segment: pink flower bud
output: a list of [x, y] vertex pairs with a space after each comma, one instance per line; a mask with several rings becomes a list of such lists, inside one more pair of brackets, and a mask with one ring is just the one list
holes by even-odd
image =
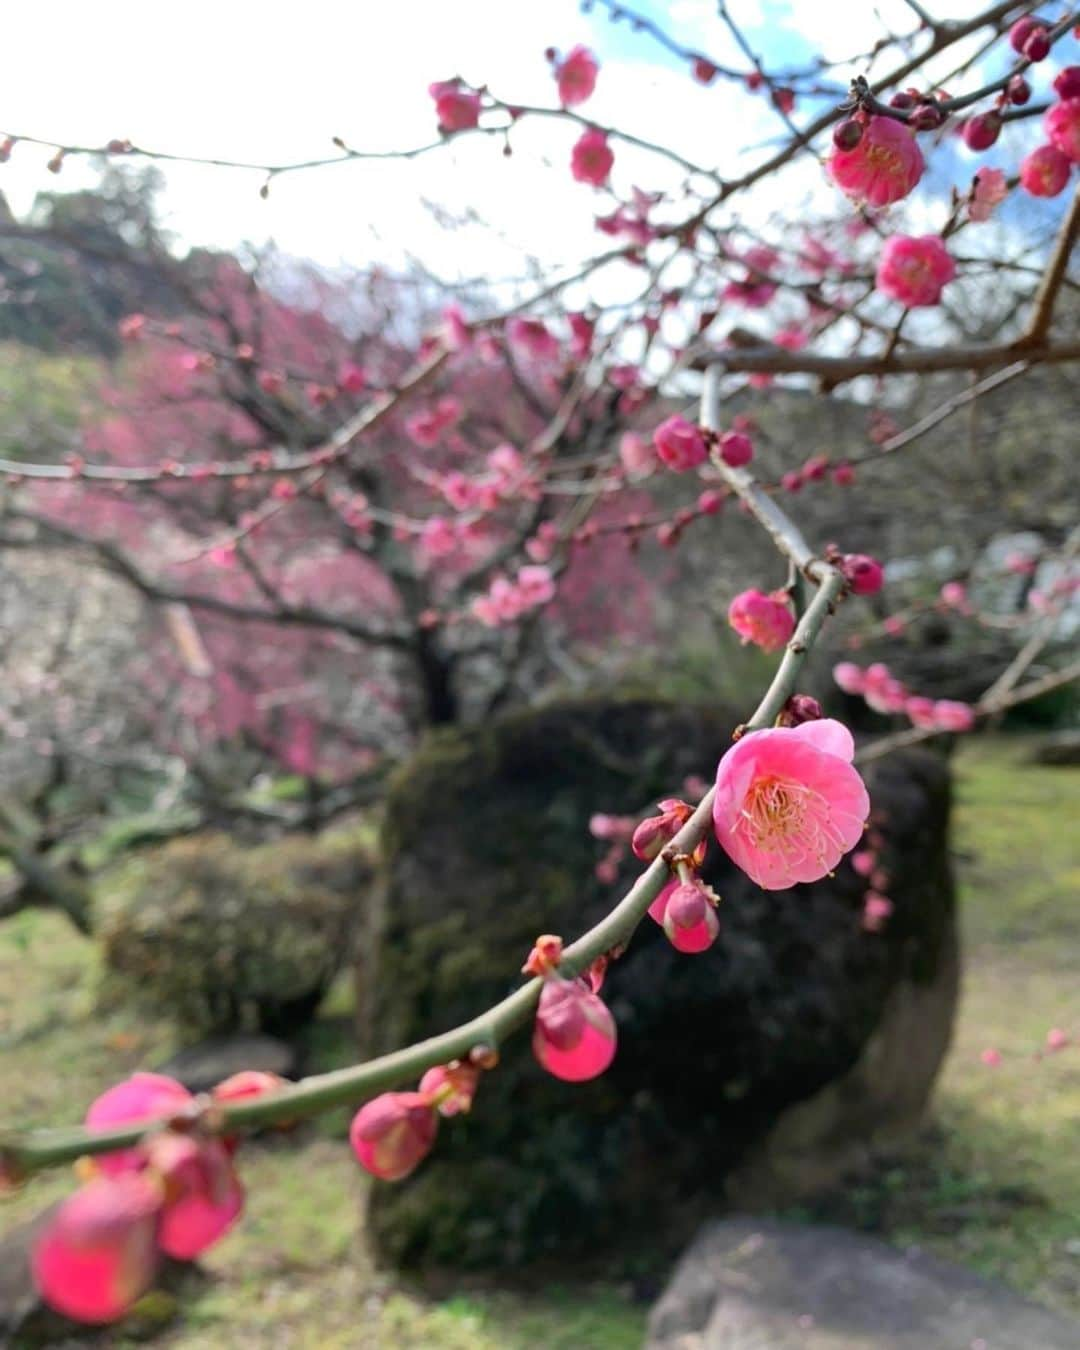
[[367, 374], [363, 367], [351, 361], [345, 361], [338, 372], [338, 386], [344, 392], [351, 395], [356, 395], [363, 391], [367, 383]]
[[714, 907], [714, 896], [698, 879], [684, 884], [674, 879], [663, 888], [649, 909], [649, 914], [663, 927], [665, 934], [676, 949], [686, 954], [697, 954], [711, 947], [719, 933], [719, 922]]
[[572, 148], [571, 159], [571, 173], [574, 180], [598, 187], [603, 186], [607, 181], [614, 163], [614, 155], [608, 143], [607, 136], [597, 129], [591, 128], [584, 132]]
[[193, 1260], [215, 1243], [231, 1228], [243, 1209], [244, 1191], [233, 1168], [229, 1152], [222, 1141], [164, 1132], [150, 1137], [145, 1148], [148, 1170], [160, 1177], [164, 1185], [165, 1201], [157, 1234], [157, 1242], [160, 1249], [176, 1260]]
[[846, 152], [854, 150], [862, 139], [863, 131], [863, 123], [856, 118], [849, 118], [841, 121], [835, 126], [832, 134], [834, 147], [838, 150]]
[[[160, 1074], [139, 1072], [109, 1089], [93, 1101], [84, 1116], [87, 1129], [103, 1131], [119, 1126], [144, 1121], [149, 1122], [185, 1113], [194, 1101], [191, 1093], [176, 1080]], [[111, 1175], [143, 1168], [144, 1156], [138, 1148], [129, 1148], [96, 1156], [95, 1162], [102, 1172]]]
[[695, 57], [692, 66], [692, 72], [695, 79], [700, 83], [707, 86], [715, 79], [718, 73], [717, 67], [710, 61], [702, 57]]
[[587, 100], [593, 93], [598, 75], [598, 64], [592, 52], [579, 44], [571, 50], [563, 61], [556, 65], [555, 74], [560, 101], [565, 108], [577, 106]]
[[968, 604], [966, 587], [962, 582], [951, 581], [943, 584], [940, 591], [940, 599], [946, 606], [960, 610], [964, 610]]
[[1070, 1039], [1066, 1031], [1059, 1027], [1054, 1027], [1049, 1030], [1046, 1037], [1046, 1042], [1047, 1050], [1052, 1053], [1065, 1048], [1070, 1044]]
[[956, 733], [971, 731], [975, 723], [975, 711], [969, 704], [953, 700], [937, 700], [934, 704], [934, 720], [938, 729]]
[[864, 904], [862, 918], [862, 925], [865, 931], [874, 932], [880, 931], [893, 912], [893, 902], [887, 897], [872, 890], [867, 892], [864, 898]]
[[33, 1280], [44, 1301], [57, 1312], [82, 1323], [100, 1324], [116, 1321], [148, 1290], [158, 1265], [155, 1236], [162, 1199], [161, 1190], [150, 1178], [134, 1173], [97, 1179], [65, 1200], [35, 1245], [32, 1255]]
[[853, 484], [856, 477], [854, 468], [849, 463], [840, 463], [835, 466], [832, 472], [833, 481], [838, 485], [843, 486], [849, 486]]
[[982, 1051], [980, 1055], [981, 1062], [988, 1067], [998, 1067], [1002, 1062], [1002, 1056], [1000, 1051], [995, 1048], [987, 1048]]
[[968, 148], [978, 152], [990, 148], [997, 140], [1001, 132], [1002, 122], [1001, 115], [993, 110], [970, 118], [964, 125], [963, 130], [964, 141]]
[[843, 692], [854, 695], [863, 694], [865, 687], [865, 678], [864, 671], [857, 665], [851, 662], [840, 662], [833, 667], [832, 673], [834, 681]]
[[884, 582], [884, 572], [881, 563], [868, 555], [850, 554], [843, 556], [841, 568], [850, 585], [852, 592], [859, 595], [867, 595], [876, 593], [881, 590]]
[[659, 804], [662, 814], [643, 820], [633, 831], [630, 848], [639, 860], [648, 862], [659, 856], [665, 846], [676, 834], [692, 813], [692, 807], [677, 799], [666, 799]]
[[914, 726], [923, 729], [936, 729], [937, 723], [933, 700], [929, 698], [920, 696], [911, 696], [905, 701], [904, 711]]
[[549, 977], [541, 990], [533, 1038], [533, 1052], [542, 1067], [564, 1081], [577, 1082], [592, 1079], [606, 1070], [615, 1055], [617, 1034], [613, 1018], [603, 1001], [581, 981]]
[[877, 859], [876, 853], [871, 850], [861, 850], [851, 854], [851, 861], [853, 869], [857, 874], [863, 877], [869, 877], [875, 868]]
[[403, 1179], [413, 1171], [434, 1146], [440, 1115], [421, 1092], [388, 1092], [377, 1097], [360, 1108], [354, 1117], [350, 1129], [350, 1142], [356, 1157], [364, 1169], [379, 1179], [391, 1181]]
[[1021, 161], [1019, 175], [1021, 186], [1031, 195], [1050, 198], [1059, 195], [1067, 185], [1071, 172], [1071, 162], [1067, 155], [1055, 145], [1048, 144], [1036, 148]]
[[428, 1098], [443, 1118], [470, 1111], [479, 1078], [479, 1071], [474, 1065], [455, 1062], [449, 1065], [433, 1067], [425, 1072], [419, 1084], [419, 1093]]
[[820, 704], [815, 698], [802, 694], [793, 694], [787, 700], [777, 720], [777, 725], [791, 727], [822, 718], [824, 714]]
[[1080, 162], [1080, 97], [1064, 99], [1053, 105], [1046, 113], [1043, 124], [1048, 140], [1074, 163]]
[[1023, 54], [1026, 43], [1033, 32], [1041, 26], [1035, 17], [1028, 15], [1017, 20], [1011, 27], [1009, 31], [1009, 42], [1015, 52]]
[[728, 622], [745, 644], [753, 643], [766, 651], [779, 650], [790, 640], [795, 627], [795, 619], [784, 592], [777, 592], [770, 595], [751, 589], [741, 593], [732, 600], [728, 612]]
[[1060, 71], [1053, 81], [1053, 88], [1058, 97], [1063, 100], [1080, 98], [1080, 66], [1067, 66]]
[[744, 466], [752, 460], [754, 451], [750, 437], [741, 432], [729, 431], [721, 436], [719, 442], [719, 453], [725, 464], [733, 468], [739, 468]]
[[703, 463], [707, 458], [707, 449], [700, 428], [678, 415], [673, 415], [660, 424], [653, 433], [653, 441], [658, 457], [665, 466], [676, 472], [685, 472]]
[[1041, 62], [1049, 54], [1051, 47], [1049, 35], [1045, 27], [1037, 26], [1031, 33], [1024, 44], [1023, 53], [1029, 60], [1035, 63]]

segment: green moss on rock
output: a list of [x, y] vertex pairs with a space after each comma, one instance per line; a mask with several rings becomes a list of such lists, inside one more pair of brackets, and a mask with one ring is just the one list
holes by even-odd
[[139, 853], [105, 875], [97, 889], [106, 979], [103, 991], [105, 998], [135, 998], [193, 1029], [218, 1032], [253, 1026], [275, 1033], [288, 1032], [308, 1020], [349, 953], [367, 909], [371, 864], [362, 833], [340, 829], [316, 837], [296, 835], [256, 846], [242, 846], [223, 833], [205, 832]]
[[[397, 1263], [511, 1266], [551, 1257], [563, 1258], [667, 1232], [676, 1242], [722, 1190], [727, 1173], [790, 1105], [812, 1095], [850, 1070], [878, 1026], [891, 992], [902, 982], [933, 980], [952, 935], [952, 893], [946, 855], [948, 772], [935, 756], [912, 751], [881, 762], [868, 777], [896, 909], [884, 934], [866, 935], [859, 924], [865, 883], [844, 863], [835, 878], [780, 894], [759, 891], [714, 847], [705, 873], [723, 897], [721, 939], [709, 953], [691, 958], [674, 952], [658, 927], [647, 921], [609, 975], [604, 993], [620, 1027], [620, 1047], [611, 1070], [593, 1084], [563, 1085], [537, 1068], [523, 1034], [504, 1047], [498, 1071], [484, 1077], [472, 1117], [446, 1125], [434, 1155], [402, 1186], [374, 1188], [370, 1226], [384, 1255]], [[634, 698], [579, 700], [503, 717], [477, 732], [435, 736], [391, 782], [383, 844], [385, 910], [374, 1028], [377, 1049], [386, 1050], [449, 1028], [508, 993], [535, 935], [551, 931], [571, 939], [601, 917], [638, 868], [629, 858], [616, 887], [601, 885], [593, 870], [604, 848], [589, 836], [588, 819], [596, 811], [643, 814], [661, 796], [682, 795], [687, 774], [711, 777], [738, 718], [729, 711]]]

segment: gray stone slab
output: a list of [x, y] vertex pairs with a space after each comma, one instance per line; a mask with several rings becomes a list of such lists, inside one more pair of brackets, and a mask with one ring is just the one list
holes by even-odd
[[647, 1350], [1080, 1350], [1080, 1322], [1062, 1317], [968, 1271], [913, 1249], [900, 1250], [876, 1239], [839, 1229], [748, 1218], [716, 1222], [703, 1229], [685, 1254], [650, 1317]]

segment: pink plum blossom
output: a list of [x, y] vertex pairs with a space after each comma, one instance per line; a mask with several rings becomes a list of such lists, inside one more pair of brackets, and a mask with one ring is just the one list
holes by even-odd
[[700, 428], [680, 415], [673, 415], [660, 424], [653, 433], [653, 442], [658, 457], [665, 466], [676, 472], [685, 472], [703, 463], [707, 458], [707, 447]]
[[481, 108], [481, 96], [465, 88], [457, 81], [432, 83], [428, 90], [435, 103], [439, 131], [448, 133], [471, 129], [478, 125]]
[[632, 477], [646, 477], [655, 468], [656, 458], [653, 448], [645, 438], [635, 432], [627, 432], [622, 435], [619, 445], [620, 460], [625, 471]]
[[1048, 198], [1058, 196], [1068, 183], [1071, 171], [1071, 163], [1067, 155], [1055, 145], [1048, 144], [1036, 148], [1021, 161], [1019, 175], [1021, 186], [1031, 195]]
[[1066, 98], [1052, 105], [1045, 116], [1043, 125], [1049, 142], [1074, 163], [1080, 162], [1080, 97]]
[[962, 582], [956, 581], [950, 581], [943, 584], [940, 591], [940, 598], [943, 604], [948, 607], [963, 611], [968, 608], [968, 599], [966, 586]]
[[419, 536], [419, 544], [421, 551], [427, 559], [432, 560], [448, 556], [457, 550], [459, 545], [458, 534], [451, 521], [442, 516], [434, 516], [425, 521]]
[[937, 729], [937, 721], [934, 709], [934, 700], [921, 696], [911, 696], [906, 699], [903, 710], [915, 727], [922, 729]]
[[157, 1233], [157, 1244], [162, 1251], [176, 1260], [193, 1260], [217, 1241], [229, 1230], [244, 1208], [244, 1191], [234, 1170], [229, 1152], [219, 1139], [196, 1140], [193, 1136], [165, 1132], [151, 1137], [145, 1149], [150, 1171], [161, 1178], [165, 1187], [165, 1200]]
[[893, 912], [893, 902], [887, 897], [872, 890], [867, 892], [865, 896], [862, 917], [862, 927], [869, 932], [879, 932]]
[[944, 286], [955, 277], [955, 264], [938, 235], [912, 236], [892, 235], [884, 242], [876, 278], [877, 289], [910, 308], [932, 306], [939, 303]]
[[1001, 1052], [997, 1049], [992, 1047], [983, 1050], [980, 1055], [980, 1059], [983, 1064], [988, 1067], [998, 1067], [1002, 1062], [1002, 1057]]
[[989, 219], [995, 208], [1004, 200], [1008, 193], [1007, 177], [1002, 170], [991, 168], [983, 168], [976, 173], [968, 205], [968, 214], [971, 220], [977, 222], [984, 222]]
[[555, 74], [560, 102], [567, 108], [577, 106], [586, 101], [593, 94], [598, 74], [598, 64], [592, 52], [582, 45], [577, 45], [556, 65]]
[[534, 1054], [541, 1066], [558, 1078], [572, 1082], [586, 1081], [604, 1072], [614, 1058], [617, 1036], [615, 1024], [610, 1012], [601, 999], [580, 979], [568, 980], [549, 975], [541, 990], [532, 1042]]
[[534, 359], [544, 361], [556, 359], [559, 354], [559, 344], [557, 339], [540, 320], [517, 317], [510, 320], [506, 327], [507, 335], [511, 343], [521, 348]]
[[754, 882], [768, 890], [785, 889], [798, 883], [816, 881], [829, 874], [862, 837], [869, 810], [869, 798], [864, 783], [852, 763], [855, 747], [849, 730], [833, 719], [822, 719], [791, 728], [772, 728], [746, 734], [720, 759], [713, 810], [716, 837], [729, 856]]
[[364, 1169], [381, 1180], [396, 1181], [408, 1176], [420, 1163], [434, 1145], [439, 1122], [439, 1115], [426, 1094], [418, 1092], [388, 1092], [377, 1097], [360, 1108], [352, 1120], [349, 1135], [354, 1154]]
[[869, 119], [858, 142], [851, 150], [833, 149], [828, 162], [829, 172], [835, 184], [849, 197], [857, 201], [864, 201], [874, 207], [882, 207], [898, 201], [909, 194], [921, 178], [924, 167], [923, 157], [913, 134], [904, 123], [890, 117], [874, 116]]
[[116, 1176], [98, 1178], [65, 1199], [34, 1245], [31, 1262], [34, 1283], [45, 1302], [59, 1313], [84, 1323], [101, 1324], [117, 1321], [150, 1286], [159, 1262], [155, 1240], [163, 1191], [151, 1178], [133, 1172]]
[[614, 156], [605, 133], [592, 127], [584, 131], [573, 147], [571, 157], [571, 173], [575, 181], [586, 183], [598, 187], [603, 186], [607, 181], [614, 163]]
[[934, 721], [939, 730], [961, 733], [970, 731], [975, 723], [975, 711], [969, 704], [954, 700], [936, 700], [933, 707]]
[[728, 622], [741, 639], [744, 645], [752, 643], [769, 652], [780, 649], [790, 640], [795, 628], [795, 620], [785, 592], [778, 592], [767, 595], [755, 589], [749, 589], [734, 597], [728, 609]]
[[566, 316], [571, 332], [569, 347], [571, 355], [576, 359], [583, 360], [591, 353], [595, 331], [595, 321], [581, 313], [571, 313]]
[[843, 692], [854, 695], [863, 694], [865, 687], [865, 676], [863, 670], [853, 662], [840, 662], [833, 667], [832, 673], [834, 681]]

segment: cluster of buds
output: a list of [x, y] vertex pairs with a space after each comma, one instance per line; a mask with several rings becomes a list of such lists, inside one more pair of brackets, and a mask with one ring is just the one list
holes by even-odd
[[925, 696], [913, 695], [903, 682], [893, 676], [884, 663], [874, 663], [864, 669], [851, 662], [842, 662], [833, 667], [833, 680], [846, 693], [864, 698], [868, 706], [882, 714], [905, 714], [915, 727], [925, 730], [960, 733], [970, 731], [974, 726], [976, 714], [972, 705], [960, 701], [945, 699], [933, 700]]
[[162, 1255], [185, 1261], [194, 1260], [227, 1233], [243, 1209], [244, 1191], [232, 1163], [239, 1141], [216, 1133], [216, 1106], [278, 1090], [285, 1082], [274, 1074], [248, 1070], [222, 1081], [205, 1100], [195, 1097], [177, 1080], [155, 1073], [138, 1073], [108, 1090], [92, 1103], [85, 1118], [87, 1129], [99, 1131], [145, 1121], [151, 1128], [137, 1145], [82, 1160], [79, 1166], [86, 1184], [61, 1205], [35, 1245], [32, 1257], [33, 1279], [44, 1301], [57, 1311], [80, 1322], [102, 1324], [118, 1320], [152, 1286]]

